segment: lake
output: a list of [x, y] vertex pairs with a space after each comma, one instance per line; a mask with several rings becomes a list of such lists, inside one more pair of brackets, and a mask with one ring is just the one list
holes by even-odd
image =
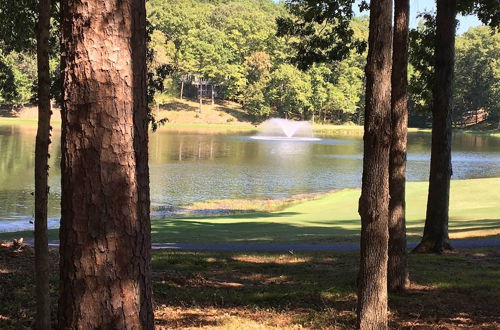
[[[323, 140], [310, 142], [270, 141], [254, 140], [249, 137], [250, 132], [217, 134], [213, 133], [178, 131], [163, 128], [150, 135], [150, 155], [151, 201], [153, 206], [169, 207], [173, 208], [199, 201], [222, 199], [256, 199], [283, 198], [298, 194], [327, 191], [340, 188], [359, 187], [361, 183], [362, 161], [362, 135], [348, 135], [322, 136]], [[32, 228], [30, 222], [33, 217], [33, 196], [34, 146], [36, 127], [28, 125], [0, 125], [0, 231], [12, 231]], [[465, 134], [453, 134], [453, 179], [500, 177], [500, 138]], [[424, 181], [428, 179], [430, 152], [430, 133], [409, 133], [408, 181]], [[60, 133], [55, 130], [51, 147], [49, 215], [51, 226], [56, 226], [60, 210], [60, 150]]]

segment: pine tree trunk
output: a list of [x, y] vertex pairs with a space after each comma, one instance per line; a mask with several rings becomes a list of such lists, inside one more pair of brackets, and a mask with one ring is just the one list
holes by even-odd
[[60, 235], [60, 278], [59, 329], [154, 329], [151, 296], [149, 186], [146, 87], [145, 0], [109, 0], [62, 1], [62, 61], [63, 83], [62, 132], [62, 212]]
[[451, 117], [453, 72], [454, 68], [454, 58], [456, 15], [456, 0], [437, 0], [435, 59], [435, 75], [433, 93], [433, 103], [432, 108], [433, 120], [430, 175], [426, 218], [423, 237], [421, 243], [415, 248], [414, 252], [426, 253], [433, 252], [440, 253], [451, 248], [448, 235], [448, 221], [450, 182], [452, 173], [451, 156], [452, 121]]
[[361, 217], [361, 235], [360, 266], [358, 278], [358, 292], [357, 327], [361, 329], [387, 329], [387, 276], [389, 181], [389, 157], [391, 137], [391, 96], [392, 0], [372, 0], [370, 6], [369, 49], [366, 71], [367, 82], [366, 87], [366, 102], [362, 191], [361, 197], [359, 201], [359, 213]]
[[388, 262], [388, 288], [392, 291], [405, 289], [409, 283], [406, 255], [405, 196], [406, 170], [407, 143], [408, 103], [407, 90], [408, 82], [407, 78], [408, 69], [409, 4], [409, 0], [395, 0], [394, 21], [392, 78], [391, 113], [392, 136], [389, 167], [389, 192], [390, 196], [389, 207], [389, 239]]
[[40, 0], [38, 4], [37, 49], [38, 91], [38, 125], [36, 138], [35, 153], [35, 232], [34, 236], [35, 242], [36, 313], [35, 328], [39, 330], [50, 329], [49, 258], [47, 220], [48, 200], [48, 165], [50, 138], [50, 120], [51, 116], [50, 93], [49, 52], [50, 6], [50, 0]]

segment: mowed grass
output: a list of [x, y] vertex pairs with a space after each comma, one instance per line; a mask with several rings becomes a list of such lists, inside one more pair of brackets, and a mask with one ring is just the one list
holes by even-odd
[[[218, 329], [353, 329], [355, 324], [356, 284], [359, 256], [357, 252], [302, 252], [298, 253], [153, 251], [153, 293], [156, 325], [157, 329], [183, 329], [187, 328]], [[500, 327], [500, 317], [496, 302], [500, 300], [500, 248], [483, 248], [442, 255], [409, 255], [409, 267], [412, 284], [408, 292], [389, 296], [389, 317], [391, 328], [448, 329], [466, 328], [477, 329], [494, 329]], [[0, 329], [31, 329], [35, 309], [34, 295], [33, 250], [29, 247], [15, 252], [9, 245], [1, 244], [0, 253]], [[58, 251], [51, 251], [51, 294], [54, 320], [58, 294]]]
[[[277, 212], [254, 212], [220, 216], [201, 216], [185, 218], [172, 218], [152, 221], [152, 234], [154, 242], [169, 243], [286, 243], [296, 244], [301, 243], [322, 244], [359, 241], [360, 219], [357, 212], [360, 189], [346, 189], [311, 200], [296, 204]], [[500, 233], [500, 178], [488, 178], [486, 179], [454, 180], [451, 185], [450, 215], [449, 230], [451, 239], [460, 239], [480, 237], [498, 238]], [[407, 230], [410, 241], [417, 241], [423, 230], [426, 209], [428, 184], [423, 182], [408, 182], [407, 187]], [[0, 238], [22, 237], [31, 238], [32, 232], [23, 232], [19, 233], [1, 233]], [[57, 239], [57, 230], [50, 230], [50, 239]]]
[[[359, 241], [360, 219], [357, 212], [360, 189], [346, 189], [317, 199], [297, 204], [278, 212], [262, 212], [213, 217], [199, 217], [157, 220], [153, 221], [153, 240], [157, 242], [198, 243], [240, 243], [244, 242], [263, 243], [319, 243], [354, 242]], [[451, 191], [449, 231], [451, 239], [494, 236], [500, 234], [500, 178], [460, 180], [452, 181]], [[407, 186], [407, 229], [410, 240], [417, 240], [423, 229], [426, 209], [428, 184], [423, 182], [409, 182]]]

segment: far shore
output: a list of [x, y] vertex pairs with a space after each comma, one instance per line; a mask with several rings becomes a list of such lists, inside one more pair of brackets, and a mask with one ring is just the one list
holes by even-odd
[[[205, 131], [209, 132], [222, 131], [256, 131], [258, 126], [242, 109], [240, 104], [233, 102], [219, 102], [213, 105], [204, 103], [201, 114], [199, 111], [199, 104], [189, 100], [173, 99], [171, 102], [155, 109], [154, 114], [157, 120], [166, 118], [167, 122], [158, 129], [185, 131]], [[38, 114], [36, 106], [32, 105], [13, 110], [8, 110], [4, 108], [0, 108], [0, 125], [26, 125], [36, 126]], [[331, 124], [313, 123], [313, 129], [316, 134], [323, 135], [362, 135], [364, 129], [362, 125], [348, 124]], [[469, 134], [500, 137], [500, 130], [470, 129], [463, 129], [455, 128], [454, 132]], [[61, 121], [60, 109], [54, 106], [51, 121], [52, 125], [55, 130], [60, 129]], [[417, 132], [429, 133], [433, 130], [429, 128], [416, 128], [412, 127], [407, 130], [412, 133]]]

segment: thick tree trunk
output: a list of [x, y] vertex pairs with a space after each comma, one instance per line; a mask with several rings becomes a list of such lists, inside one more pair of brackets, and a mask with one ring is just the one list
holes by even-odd
[[390, 196], [389, 207], [389, 239], [388, 262], [388, 290], [404, 290], [409, 283], [406, 255], [405, 196], [406, 170], [408, 113], [407, 81], [408, 69], [409, 4], [409, 0], [395, 0], [394, 19], [393, 51], [391, 107], [391, 117], [392, 133], [389, 168], [389, 192]]
[[50, 120], [51, 116], [50, 93], [49, 48], [50, 14], [50, 0], [40, 0], [38, 4], [38, 9], [39, 15], [37, 29], [37, 58], [38, 80], [38, 124], [35, 149], [35, 242], [36, 313], [35, 326], [36, 329], [50, 329], [49, 262], [48, 237], [47, 224], [48, 194], [49, 190], [48, 183], [48, 165], [50, 138]]
[[62, 212], [60, 235], [60, 278], [59, 327], [63, 329], [150, 329], [154, 328], [151, 297], [149, 187], [146, 87], [145, 0], [110, 0], [62, 1], [62, 67], [63, 71], [62, 144]]
[[451, 154], [452, 120], [451, 116], [452, 96], [452, 88], [454, 64], [455, 31], [456, 23], [456, 0], [437, 0], [435, 59], [435, 79], [434, 83], [432, 113], [433, 113], [431, 159], [427, 211], [423, 238], [420, 244], [415, 248], [415, 252], [425, 253], [432, 252], [440, 253], [451, 248], [448, 235], [448, 219], [449, 203], [450, 181], [452, 173]]
[[358, 292], [357, 327], [361, 329], [387, 329], [387, 276], [389, 181], [389, 157], [391, 137], [391, 94], [392, 0], [372, 0], [370, 6], [369, 48], [366, 72], [367, 81], [366, 88], [366, 102], [362, 191], [359, 203], [359, 213], [361, 217], [361, 235], [360, 268], [358, 278]]

